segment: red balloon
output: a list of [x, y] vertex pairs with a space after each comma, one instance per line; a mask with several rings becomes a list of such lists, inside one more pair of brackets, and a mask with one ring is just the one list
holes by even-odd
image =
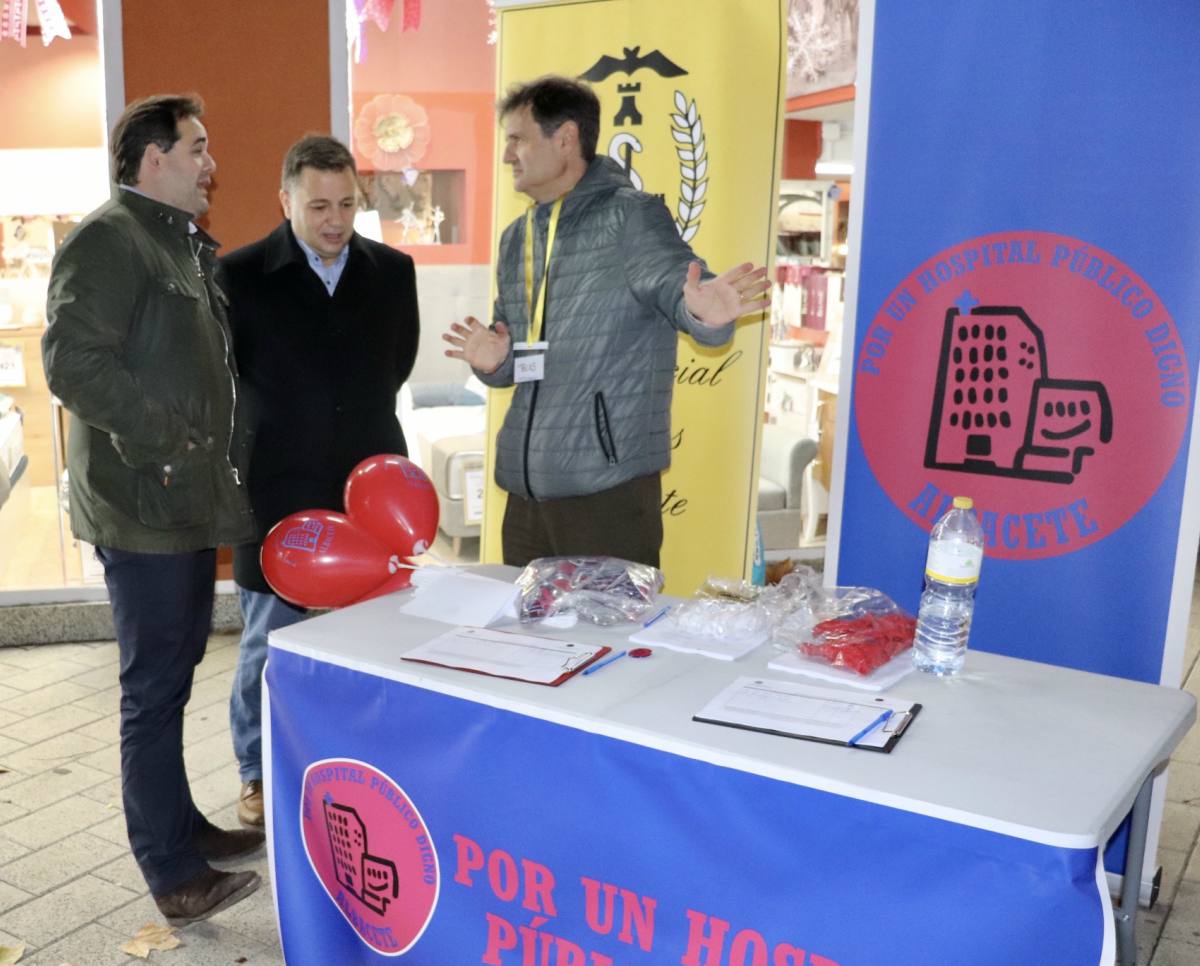
[[[402, 566], [395, 573], [381, 584], [360, 597], [354, 603], [359, 603], [378, 597], [408, 589], [411, 585], [412, 570], [407, 567]], [[408, 563], [408, 560], [401, 563]]]
[[436, 491], [428, 476], [415, 464], [401, 455], [382, 454], [364, 459], [350, 474], [345, 485], [344, 498], [347, 515], [393, 551], [405, 557], [423, 554], [432, 544], [437, 532], [439, 516], [439, 505]]
[[271, 529], [265, 538], [260, 557], [263, 573], [273, 590], [285, 599], [303, 607], [339, 607], [353, 602], [391, 578], [399, 561], [378, 539], [344, 515], [332, 511], [315, 509], [288, 515]]

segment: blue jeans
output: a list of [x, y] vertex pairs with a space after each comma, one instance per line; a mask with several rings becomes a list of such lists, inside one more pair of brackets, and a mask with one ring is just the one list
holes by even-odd
[[209, 824], [193, 803], [183, 757], [184, 710], [191, 692], [195, 667], [204, 656], [212, 615], [216, 559], [214, 550], [184, 553], [143, 553], [96, 547], [96, 554], [104, 568], [119, 649], [121, 777], [125, 818], [132, 851], [151, 892], [157, 896], [174, 890], [208, 867], [192, 842]]
[[239, 649], [239, 656], [230, 701], [230, 721], [235, 754], [238, 759], [240, 776], [243, 781], [261, 780], [263, 775], [261, 738], [262, 720], [262, 676], [267, 657], [268, 636], [271, 631], [299, 622], [307, 617], [307, 611], [292, 605], [274, 595], [239, 588], [239, 602], [244, 626]]

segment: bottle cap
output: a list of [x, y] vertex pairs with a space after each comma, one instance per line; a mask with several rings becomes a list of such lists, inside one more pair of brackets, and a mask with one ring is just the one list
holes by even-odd
[[953, 500], [953, 507], [959, 509], [973, 509], [973, 502], [972, 498], [965, 496], [956, 496]]

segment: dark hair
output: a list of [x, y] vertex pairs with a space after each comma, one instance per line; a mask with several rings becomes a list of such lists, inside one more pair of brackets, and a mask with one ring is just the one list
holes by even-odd
[[281, 186], [286, 191], [290, 191], [298, 179], [303, 168], [308, 167], [323, 171], [339, 171], [349, 168], [352, 174], [357, 175], [356, 163], [352, 154], [346, 146], [331, 136], [310, 133], [290, 147], [284, 159], [281, 176]]
[[501, 120], [526, 105], [530, 108], [532, 116], [546, 137], [550, 137], [564, 122], [573, 121], [577, 124], [582, 159], [589, 164], [595, 157], [600, 125], [600, 101], [589, 85], [563, 76], [547, 75], [530, 82], [512, 86], [498, 105], [498, 113]]
[[179, 138], [178, 124], [182, 120], [202, 117], [204, 108], [202, 100], [197, 95], [154, 95], [131, 103], [125, 109], [112, 131], [110, 146], [113, 179], [117, 184], [132, 185], [137, 183], [141, 162], [148, 146], [155, 143], [163, 152], [170, 151]]

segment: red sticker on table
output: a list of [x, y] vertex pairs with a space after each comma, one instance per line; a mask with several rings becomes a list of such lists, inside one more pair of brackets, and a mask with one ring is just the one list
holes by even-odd
[[652, 649], [647, 647], [640, 647], [629, 650], [629, 656], [635, 658], [643, 658], [651, 656], [652, 652]]

